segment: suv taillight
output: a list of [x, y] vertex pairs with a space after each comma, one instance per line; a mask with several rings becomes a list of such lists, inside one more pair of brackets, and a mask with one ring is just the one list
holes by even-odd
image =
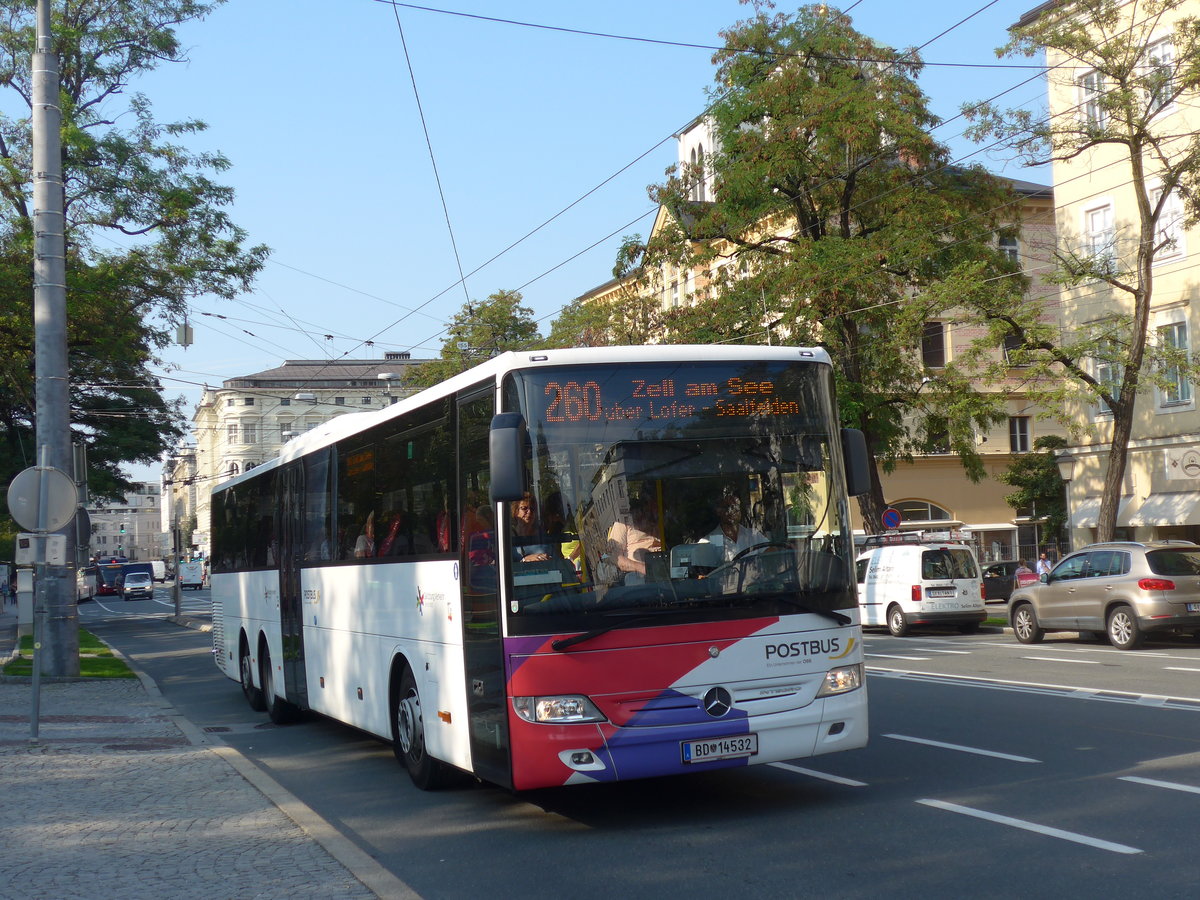
[[918, 603], [922, 601], [922, 587], [918, 584], [911, 585], [911, 597], [912, 601]]
[[1149, 591], [1170, 591], [1175, 590], [1175, 583], [1169, 579], [1155, 578], [1143, 578], [1138, 581], [1138, 585], [1141, 589]]

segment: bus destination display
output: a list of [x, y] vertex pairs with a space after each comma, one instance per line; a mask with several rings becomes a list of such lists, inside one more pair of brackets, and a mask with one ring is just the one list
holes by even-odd
[[644, 420], [691, 419], [704, 414], [735, 418], [753, 418], [799, 415], [802, 407], [797, 401], [780, 396], [787, 388], [773, 379], [751, 379], [732, 377], [710, 381], [678, 381], [673, 378], [650, 380], [634, 377], [609, 377], [604, 380], [604, 387], [597, 381], [548, 381], [543, 388], [544, 402], [540, 418], [548, 424], [561, 423]]

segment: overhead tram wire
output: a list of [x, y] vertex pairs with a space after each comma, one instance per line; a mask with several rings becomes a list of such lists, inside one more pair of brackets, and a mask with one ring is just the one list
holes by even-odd
[[[391, 0], [371, 0], [388, 6], [519, 27], [621, 41], [718, 52], [737, 52], [782, 59], [806, 56], [804, 54], [773, 51], [735, 49], [725, 45], [678, 41], [643, 37], [549, 25], [450, 10]], [[924, 63], [930, 66], [961, 68], [1028, 69], [1039, 68], [1035, 65], [990, 63]], [[829, 56], [815, 57], [832, 61], [859, 62], [887, 62], [887, 60]], [[987, 5], [922, 46], [926, 46], [999, 1], [992, 0]], [[858, 0], [844, 11], [848, 12], [863, 1]]]
[[392, 7], [402, 46], [415, 100], [425, 139], [451, 245], [468, 310], [472, 306], [451, 220], [424, 111], [402, 25], [397, 7]]

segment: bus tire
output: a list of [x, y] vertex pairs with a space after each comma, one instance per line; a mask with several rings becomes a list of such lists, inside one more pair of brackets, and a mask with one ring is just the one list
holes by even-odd
[[894, 636], [900, 637], [908, 634], [909, 628], [908, 620], [903, 611], [898, 605], [894, 604], [888, 609], [887, 618], [888, 631]]
[[425, 740], [424, 719], [420, 695], [411, 669], [406, 664], [393, 695], [391, 723], [393, 739], [393, 751], [398, 760], [406, 767], [413, 782], [421, 790], [435, 790], [446, 782], [447, 768], [443, 763], [432, 758], [428, 753]]
[[274, 672], [268, 647], [264, 643], [260, 651], [260, 680], [265, 708], [272, 723], [279, 725], [287, 724], [295, 721], [299, 715], [299, 709], [293, 704], [278, 695], [274, 688]]
[[247, 642], [244, 635], [239, 643], [239, 671], [240, 681], [244, 697], [253, 711], [261, 712], [266, 710], [266, 706], [261, 689], [255, 686], [253, 682], [253, 660], [249, 653]]

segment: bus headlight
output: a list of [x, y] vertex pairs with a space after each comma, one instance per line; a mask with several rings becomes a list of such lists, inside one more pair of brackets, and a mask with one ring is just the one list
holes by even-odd
[[568, 695], [564, 696], [534, 697], [513, 697], [513, 703], [516, 713], [523, 719], [532, 723], [555, 724], [570, 724], [600, 722], [605, 721], [605, 717], [587, 697], [580, 695]]
[[857, 689], [862, 686], [863, 671], [861, 663], [829, 670], [825, 674], [822, 685], [817, 694], [817, 698], [843, 693]]

